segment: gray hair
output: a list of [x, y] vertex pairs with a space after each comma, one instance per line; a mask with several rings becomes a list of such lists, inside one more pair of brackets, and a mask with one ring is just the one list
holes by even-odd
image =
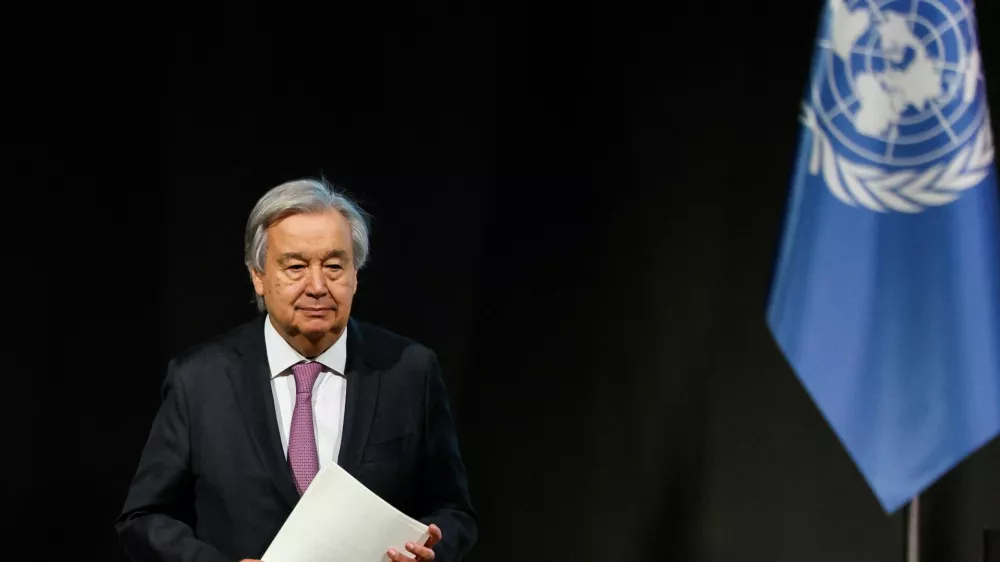
[[[333, 209], [341, 213], [349, 223], [351, 230], [354, 268], [359, 271], [365, 264], [369, 253], [369, 231], [368, 216], [356, 203], [322, 179], [302, 179], [284, 183], [273, 188], [260, 198], [250, 213], [246, 226], [244, 244], [244, 261], [250, 271], [263, 272], [266, 259], [267, 241], [267, 229], [275, 223], [289, 216], [305, 213], [321, 212]], [[264, 299], [256, 294], [258, 310], [265, 311]]]

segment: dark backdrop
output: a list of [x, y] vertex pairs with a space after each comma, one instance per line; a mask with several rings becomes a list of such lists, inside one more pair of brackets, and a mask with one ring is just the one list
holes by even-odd
[[[253, 315], [251, 286], [241, 262], [242, 227], [255, 198], [280, 181], [321, 174], [351, 191], [374, 216], [372, 262], [362, 274], [354, 315], [418, 339], [441, 355], [481, 522], [481, 539], [469, 561], [630, 560], [821, 562], [903, 560], [904, 513], [887, 517], [770, 340], [763, 313], [780, 228], [820, 2], [500, 2], [489, 5], [431, 0], [402, 6], [371, 2], [257, 6], [228, 3], [13, 8], [3, 25], [5, 112], [4, 315], [8, 384], [4, 412], [8, 539], [31, 560], [123, 560], [112, 528], [156, 408], [166, 361], [172, 354]], [[924, 495], [924, 561], [979, 562], [984, 528], [1000, 526], [1000, 447], [994, 442]], [[1000, 10], [982, 2], [979, 11], [986, 75], [1000, 84]]]

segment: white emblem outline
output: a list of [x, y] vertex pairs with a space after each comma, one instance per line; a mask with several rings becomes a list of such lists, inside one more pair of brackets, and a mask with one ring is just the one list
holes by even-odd
[[[811, 176], [821, 175], [829, 190], [839, 201], [851, 206], [861, 206], [876, 212], [896, 211], [906, 213], [918, 213], [929, 207], [941, 206], [956, 201], [964, 191], [980, 184], [990, 172], [994, 157], [994, 147], [988, 110], [983, 107], [984, 114], [973, 139], [960, 149], [956, 147], [952, 156], [923, 170], [908, 169], [892, 170], [856, 162], [846, 158], [836, 150], [835, 145], [820, 124], [814, 108], [806, 101], [803, 108], [802, 123], [812, 134], [809, 168]], [[985, 107], [985, 100], [980, 98], [980, 103]]]

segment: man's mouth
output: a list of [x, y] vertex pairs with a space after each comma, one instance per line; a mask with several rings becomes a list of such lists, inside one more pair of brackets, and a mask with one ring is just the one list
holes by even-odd
[[332, 307], [300, 307], [299, 311], [300, 310], [308, 314], [322, 314], [332, 310]]

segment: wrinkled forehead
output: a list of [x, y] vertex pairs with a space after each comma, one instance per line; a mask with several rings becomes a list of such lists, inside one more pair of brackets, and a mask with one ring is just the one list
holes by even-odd
[[321, 212], [292, 214], [274, 222], [268, 228], [268, 253], [274, 252], [278, 254], [295, 253], [317, 259], [330, 256], [350, 258], [352, 253], [352, 241], [350, 225], [340, 212], [334, 210]]

